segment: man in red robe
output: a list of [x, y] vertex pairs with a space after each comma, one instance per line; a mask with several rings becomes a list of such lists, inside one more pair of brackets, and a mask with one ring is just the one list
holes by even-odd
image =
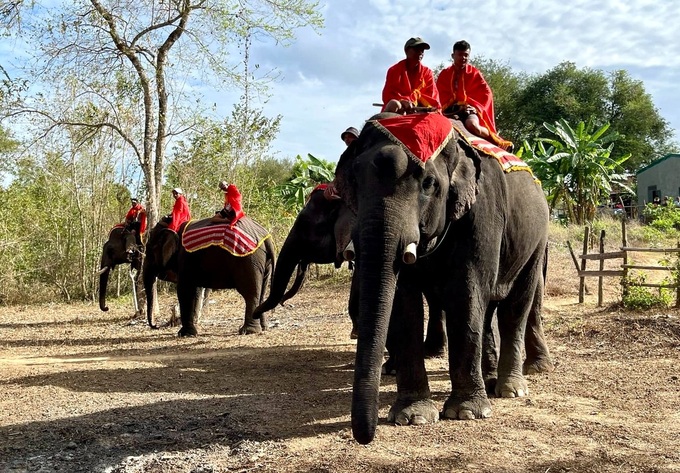
[[503, 149], [512, 150], [512, 143], [500, 137], [496, 130], [492, 91], [479, 70], [468, 63], [471, 46], [467, 41], [462, 40], [455, 43], [453, 47], [453, 64], [440, 72], [436, 83], [444, 115], [457, 115], [470, 133], [488, 140]]
[[176, 232], [183, 223], [191, 220], [190, 210], [188, 204], [181, 188], [173, 188], [172, 193], [173, 197], [175, 200], [172, 211], [170, 215], [170, 221], [167, 226], [172, 230]]
[[382, 111], [388, 112], [405, 113], [412, 112], [415, 107], [431, 107], [435, 109], [441, 109], [438, 90], [435, 85], [434, 78], [432, 71], [421, 63], [425, 50], [430, 50], [430, 45], [418, 37], [408, 39], [404, 47], [406, 59], [402, 60], [389, 68], [387, 72], [386, 81], [382, 93], [383, 107]]
[[224, 198], [224, 208], [217, 212], [213, 220], [214, 222], [221, 221], [234, 225], [245, 215], [242, 209], [242, 197], [240, 192], [234, 184], [229, 184], [225, 181], [221, 181], [219, 184], [219, 188], [225, 193]]
[[147, 217], [145, 209], [139, 202], [137, 198], [133, 197], [131, 200], [131, 207], [128, 211], [125, 217], [125, 223], [127, 228], [136, 232], [135, 237], [138, 245], [142, 245], [142, 236], [145, 232], [147, 223]]

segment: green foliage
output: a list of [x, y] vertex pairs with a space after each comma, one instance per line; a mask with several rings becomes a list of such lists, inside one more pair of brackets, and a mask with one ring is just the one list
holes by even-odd
[[579, 122], [576, 128], [572, 128], [566, 120], [561, 119], [553, 125], [545, 123], [544, 127], [556, 137], [538, 138], [532, 143], [525, 141], [522, 148], [518, 154], [530, 165], [536, 176], [540, 179], [545, 190], [551, 210], [560, 207], [564, 207], [569, 223], [583, 224], [594, 219], [598, 204], [608, 197], [614, 183], [627, 190], [626, 180], [622, 165], [630, 156], [612, 158], [614, 143], [620, 136], [615, 132], [607, 133], [610, 125], [606, 124], [595, 130], [593, 123]]
[[667, 234], [673, 232], [677, 234], [680, 229], [680, 209], [672, 205], [655, 205], [650, 203], [646, 205], [643, 211], [643, 215], [647, 223], [653, 228]]
[[624, 307], [635, 310], [648, 310], [654, 308], [667, 308], [673, 303], [673, 295], [670, 289], [664, 288], [660, 288], [653, 290], [651, 288], [640, 286], [634, 284], [644, 284], [647, 278], [643, 272], [639, 274], [630, 276], [624, 283], [627, 287], [626, 291], [624, 292], [622, 300]]
[[504, 137], [516, 143], [531, 141], [541, 135], [544, 123], [554, 123], [564, 119], [568, 123], [591, 122], [596, 128], [610, 123], [610, 131], [619, 135], [616, 149], [612, 150], [611, 158], [617, 160], [627, 155], [632, 157], [625, 162], [625, 170], [631, 172], [667, 153], [673, 148], [672, 131], [667, 121], [662, 118], [642, 82], [634, 79], [624, 69], [609, 73], [588, 68], [579, 69], [572, 62], [563, 62], [544, 73], [530, 76], [510, 70], [507, 66], [494, 61], [474, 58], [473, 63], [479, 66], [494, 92], [497, 127]]
[[291, 176], [287, 182], [276, 187], [275, 194], [280, 197], [288, 208], [297, 213], [304, 207], [307, 198], [316, 185], [329, 182], [334, 179], [334, 164], [320, 159], [308, 154], [308, 159], [304, 160], [300, 155], [296, 156], [296, 162], [293, 168]]

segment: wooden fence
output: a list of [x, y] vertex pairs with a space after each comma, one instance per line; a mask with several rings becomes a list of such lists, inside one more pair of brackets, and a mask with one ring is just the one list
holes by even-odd
[[[583, 243], [583, 251], [580, 256], [576, 256], [570, 242], [566, 242], [580, 279], [579, 290], [579, 303], [583, 303], [586, 290], [585, 277], [598, 277], [598, 307], [602, 307], [603, 297], [603, 277], [620, 277], [624, 295], [626, 295], [629, 287], [633, 286], [663, 288], [676, 288], [676, 307], [680, 307], [680, 284], [678, 273], [674, 275], [675, 279], [673, 283], [648, 283], [631, 281], [628, 275], [629, 270], [671, 271], [675, 270], [677, 266], [666, 266], [662, 265], [652, 266], [628, 264], [629, 258], [629, 253], [640, 252], [665, 253], [680, 253], [680, 244], [675, 248], [641, 248], [628, 246], [625, 220], [622, 220], [622, 244], [620, 251], [604, 252], [605, 230], [601, 231], [599, 241], [599, 252], [588, 254], [589, 244], [591, 238], [590, 227], [585, 227]], [[621, 270], [604, 270], [604, 264], [606, 259], [622, 259]], [[599, 261], [599, 266], [598, 270], [587, 270], [587, 264], [589, 260]], [[580, 266], [578, 261], [580, 258]]]

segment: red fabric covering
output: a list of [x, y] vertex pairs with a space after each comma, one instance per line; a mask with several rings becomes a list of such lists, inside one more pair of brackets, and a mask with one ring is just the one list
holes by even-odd
[[406, 66], [406, 60], [404, 59], [388, 69], [385, 83], [382, 94], [383, 105], [386, 105], [391, 99], [402, 100], [409, 100], [418, 106], [433, 107], [439, 109], [441, 108], [438, 91], [435, 85], [432, 71], [424, 65], [420, 64], [418, 69], [414, 75], [410, 78]]
[[463, 70], [457, 70], [453, 65], [441, 71], [436, 82], [443, 110], [446, 110], [449, 106], [457, 104], [464, 104], [473, 106], [476, 110], [481, 124], [489, 130], [492, 140], [498, 145], [505, 148], [512, 144], [498, 135], [495, 124], [495, 117], [492, 91], [479, 70], [468, 63]]
[[186, 227], [182, 236], [182, 243], [187, 251], [192, 252], [212, 246], [218, 246], [236, 256], [245, 256], [254, 252], [262, 243], [265, 239], [270, 237], [269, 233], [259, 241], [257, 237], [250, 234], [245, 231], [240, 224], [234, 226], [227, 224], [212, 224], [205, 226], [206, 221], [190, 222]]
[[320, 183], [322, 184], [318, 184], [312, 191], [313, 192], [319, 190], [321, 190], [322, 191], [327, 189], [329, 185], [328, 183]]
[[140, 234], [144, 234], [146, 229], [147, 223], [147, 217], [146, 212], [143, 206], [139, 202], [137, 204], [131, 207], [126, 215], [125, 220], [128, 223], [136, 221], [140, 221]]
[[[484, 155], [490, 156], [496, 159], [505, 173], [516, 171], [524, 171], [529, 172], [533, 177], [533, 174], [529, 166], [515, 155], [504, 150], [484, 139], [471, 134], [459, 121], [453, 122], [453, 126], [472, 147], [478, 150]], [[537, 182], [539, 181], [534, 177]]]
[[436, 157], [453, 135], [453, 126], [450, 120], [439, 113], [426, 113], [424, 114], [414, 114], [399, 116], [376, 120], [372, 122], [395, 143], [401, 146], [408, 155], [422, 167], [428, 159]]
[[110, 238], [113, 231], [117, 229], [125, 228], [125, 224], [120, 223], [115, 225], [111, 228], [111, 229], [109, 233], [109, 238]]
[[167, 227], [176, 232], [183, 223], [188, 221], [191, 219], [191, 215], [190, 210], [188, 204], [184, 195], [180, 194], [175, 201], [172, 211], [172, 220]]

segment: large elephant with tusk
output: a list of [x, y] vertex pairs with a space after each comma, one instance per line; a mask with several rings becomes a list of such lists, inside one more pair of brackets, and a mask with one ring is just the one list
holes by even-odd
[[343, 153], [336, 171], [336, 185], [348, 206], [358, 215], [353, 237], [358, 259], [354, 277], [358, 279], [358, 336], [352, 404], [352, 430], [357, 441], [365, 445], [374, 439], [378, 416], [381, 365], [389, 326], [391, 351], [396, 359], [397, 397], [387, 419], [399, 425], [437, 422], [441, 414], [432, 399], [425, 368], [423, 335], [424, 313], [423, 296], [445, 314], [451, 389], [440, 417], [452, 419], [488, 418], [492, 410], [485, 388], [484, 345], [495, 312], [501, 342], [494, 393], [503, 397], [524, 396], [528, 391], [523, 372], [550, 371], [552, 367], [542, 331], [541, 314], [548, 227], [548, 207], [542, 190], [527, 167], [511, 154], [509, 164], [502, 162], [501, 149], [483, 153], [447, 119], [438, 113], [403, 116], [385, 113], [370, 118], [356, 141]]
[[130, 273], [133, 285], [135, 308], [135, 316], [140, 316], [143, 312], [144, 299], [141, 281], [141, 271], [143, 255], [137, 244], [135, 231], [127, 228], [123, 224], [112, 227], [108, 239], [103, 246], [99, 275], [99, 306], [102, 311], [110, 310], [106, 304], [106, 295], [109, 277], [110, 274], [117, 265], [126, 264], [130, 264]]

